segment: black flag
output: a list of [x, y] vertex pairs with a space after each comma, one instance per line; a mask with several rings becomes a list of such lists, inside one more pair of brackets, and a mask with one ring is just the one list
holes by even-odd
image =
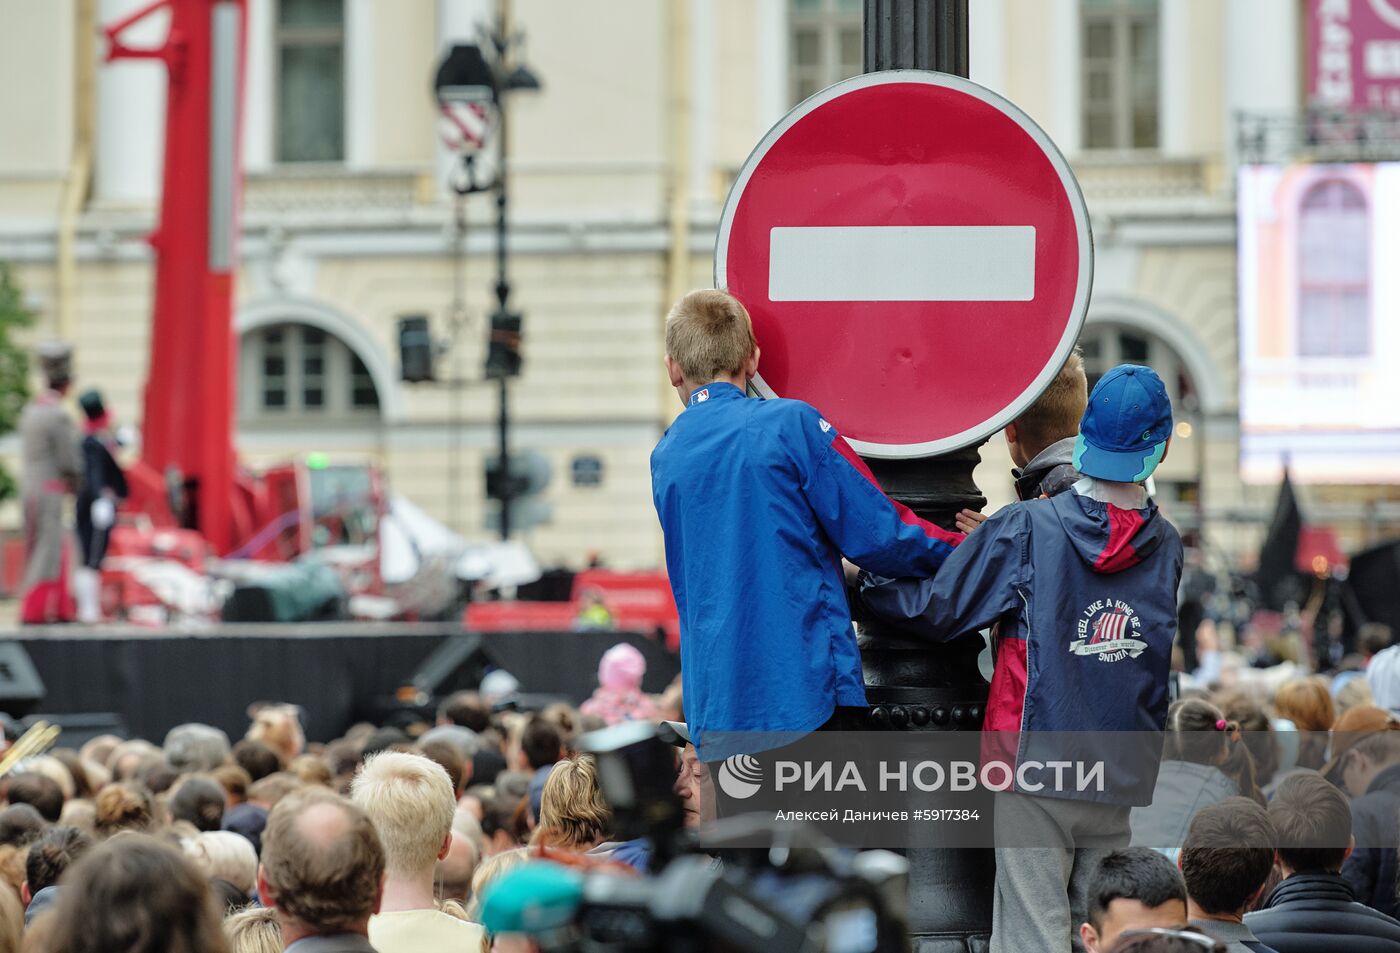
[[1296, 557], [1303, 520], [1298, 506], [1289, 474], [1286, 468], [1280, 486], [1274, 514], [1266, 537], [1260, 552], [1254, 581], [1259, 590], [1262, 607], [1281, 611], [1290, 601], [1301, 605], [1307, 593], [1307, 582], [1296, 566]]

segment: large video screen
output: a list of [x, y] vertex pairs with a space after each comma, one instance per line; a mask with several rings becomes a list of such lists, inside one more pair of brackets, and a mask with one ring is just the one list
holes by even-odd
[[1238, 188], [1238, 262], [1240, 363], [1241, 475], [1246, 482], [1276, 482], [1286, 464], [1295, 481], [1337, 483], [1400, 483], [1400, 163], [1375, 164], [1247, 166], [1240, 169]]

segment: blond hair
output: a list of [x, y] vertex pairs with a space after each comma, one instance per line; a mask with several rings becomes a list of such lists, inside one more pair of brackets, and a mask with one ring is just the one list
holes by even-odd
[[253, 907], [226, 917], [223, 922], [223, 931], [230, 953], [281, 953], [283, 946], [280, 926], [277, 921], [275, 909], [264, 907]]
[[667, 317], [665, 335], [666, 354], [678, 365], [687, 381], [698, 384], [739, 375], [757, 347], [749, 314], [740, 302], [726, 291], [707, 289], [690, 292], [674, 306]]
[[599, 788], [596, 762], [587, 755], [559, 761], [549, 774], [542, 792], [539, 823], [534, 839], [535, 843], [568, 850], [588, 850], [606, 838], [611, 828], [611, 814]]
[[226, 831], [208, 831], [183, 841], [181, 846], [186, 856], [195, 863], [210, 880], [221, 879], [231, 883], [247, 896], [255, 886], [258, 861], [256, 850], [248, 839], [239, 834]]
[[355, 775], [351, 787], [351, 799], [368, 814], [378, 831], [385, 850], [387, 870], [392, 874], [413, 875], [433, 869], [443, 845], [450, 832], [456, 805], [455, 793], [446, 771], [435, 762], [418, 754], [386, 751], [369, 757]]
[[1060, 371], [1041, 395], [1015, 422], [1021, 443], [1029, 459], [1060, 440], [1077, 435], [1088, 401], [1087, 378], [1080, 350], [1076, 347], [1071, 353]]
[[520, 847], [501, 852], [485, 859], [476, 869], [471, 882], [471, 897], [467, 908], [468, 918], [475, 922], [480, 922], [483, 895], [489, 886], [506, 873], [528, 860], [530, 856], [529, 848]]
[[305, 739], [296, 707], [288, 705], [268, 705], [259, 709], [253, 716], [253, 721], [245, 736], [247, 740], [261, 742], [274, 751], [284, 766], [302, 753], [305, 747]]

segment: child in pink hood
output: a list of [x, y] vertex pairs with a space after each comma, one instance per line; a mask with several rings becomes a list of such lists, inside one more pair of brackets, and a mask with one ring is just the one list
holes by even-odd
[[629, 720], [652, 720], [658, 717], [657, 709], [652, 699], [640, 689], [646, 669], [645, 659], [638, 649], [628, 643], [619, 643], [605, 652], [600, 662], [598, 675], [599, 687], [580, 708], [581, 714], [599, 716], [610, 726]]

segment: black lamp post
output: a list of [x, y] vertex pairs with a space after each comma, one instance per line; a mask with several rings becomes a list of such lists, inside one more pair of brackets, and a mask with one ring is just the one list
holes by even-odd
[[490, 103], [494, 110], [497, 165], [494, 181], [484, 185], [476, 183], [474, 155], [465, 155], [460, 176], [452, 185], [460, 195], [493, 189], [496, 197], [496, 306], [491, 316], [485, 371], [486, 378], [498, 381], [497, 465], [488, 472], [487, 495], [500, 503], [499, 533], [502, 540], [510, 538], [512, 523], [512, 501], [523, 493], [527, 478], [510, 470], [510, 426], [509, 379], [521, 373], [522, 314], [509, 308], [510, 284], [508, 273], [509, 186], [508, 167], [509, 148], [507, 104], [513, 91], [537, 91], [543, 87], [537, 75], [523, 64], [512, 64], [510, 53], [519, 40], [510, 30], [509, 0], [499, 0], [496, 25], [489, 39], [493, 54], [489, 63], [479, 44], [457, 45], [439, 69], [436, 85], [439, 102]]

